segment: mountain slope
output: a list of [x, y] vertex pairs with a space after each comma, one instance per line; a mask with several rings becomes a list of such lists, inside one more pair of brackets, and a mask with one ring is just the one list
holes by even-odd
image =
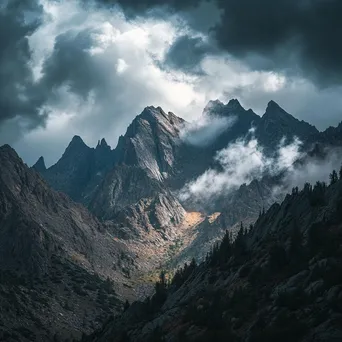
[[342, 238], [342, 179], [327, 188], [320, 183], [312, 187], [308, 185], [299, 193], [296, 189], [280, 204], [275, 204], [264, 214], [258, 220], [248, 234], [241, 230], [233, 244], [227, 235], [219, 248], [215, 248], [206, 262], [196, 267], [192, 265], [185, 267], [168, 287], [161, 276], [155, 297], [143, 303], [134, 303], [117, 322], [108, 321], [103, 329], [82, 340], [95, 342], [110, 341], [243, 341], [310, 341], [319, 342], [338, 341], [342, 339]]
[[130, 254], [122, 243], [114, 241], [103, 225], [82, 206], [74, 203], [65, 194], [54, 192], [36, 172], [26, 166], [10, 146], [0, 146], [0, 318], [0, 337], [7, 341], [52, 341], [55, 335], [80, 337], [81, 332], [88, 332], [94, 329], [112, 312], [120, 311], [122, 306], [119, 295], [129, 296], [125, 283], [130, 284], [124, 273], [126, 267], [134, 268]]

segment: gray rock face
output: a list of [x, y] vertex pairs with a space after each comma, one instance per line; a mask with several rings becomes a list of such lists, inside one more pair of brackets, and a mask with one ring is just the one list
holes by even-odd
[[158, 180], [151, 178], [145, 170], [137, 166], [130, 166], [123, 164], [115, 166], [113, 170], [108, 174], [102, 183], [98, 187], [90, 204], [90, 210], [103, 219], [110, 219], [114, 217], [117, 212], [130, 205], [137, 203], [140, 199], [153, 197], [156, 194], [165, 192], [161, 184]]
[[172, 240], [173, 230], [175, 228], [181, 224], [185, 215], [185, 211], [176, 199], [172, 195], [159, 193], [152, 197], [139, 200], [136, 204], [128, 206], [117, 212], [117, 213], [114, 217], [114, 221], [120, 225], [126, 227], [128, 227], [132, 235], [130, 235], [131, 239], [144, 237], [143, 236], [142, 232], [148, 232], [153, 230], [159, 233], [162, 238], [166, 240]]
[[181, 142], [179, 138], [179, 132], [184, 121], [170, 112], [167, 114], [159, 107], [147, 107], [140, 115], [136, 117], [128, 128], [124, 137], [120, 137], [116, 151], [118, 163], [123, 163], [129, 165], [135, 165], [146, 171], [150, 177], [154, 178], [160, 181], [169, 177], [174, 171], [175, 158], [177, 157], [177, 150]]
[[139, 226], [143, 229], [149, 229], [154, 226], [157, 229], [163, 227], [179, 225], [185, 212], [183, 208], [171, 193], [157, 180], [151, 177], [149, 173], [141, 168], [136, 166], [118, 165], [113, 170], [100, 185], [90, 205], [90, 209], [99, 217], [106, 220], [111, 220], [122, 222], [130, 222], [135, 227]]

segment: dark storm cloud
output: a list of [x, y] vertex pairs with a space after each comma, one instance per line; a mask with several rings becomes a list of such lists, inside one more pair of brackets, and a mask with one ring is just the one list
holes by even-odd
[[[211, 30], [211, 35], [217, 42], [219, 46], [230, 54], [249, 63], [252, 68], [261, 70], [280, 70], [292, 75], [305, 76], [321, 86], [327, 86], [341, 83], [342, 69], [342, 46], [339, 42], [342, 35], [342, 0], [258, 0], [212, 0], [211, 3], [216, 5], [222, 12], [220, 23]], [[195, 13], [192, 18], [188, 9], [197, 7], [203, 2], [199, 0], [175, 0], [171, 1], [155, 0], [116, 0], [98, 0], [103, 3], [117, 3], [130, 15], [137, 14], [156, 13], [147, 11], [155, 7], [172, 9], [182, 15], [193, 26], [199, 29]], [[195, 48], [191, 54], [196, 54]]]
[[101, 86], [102, 82], [102, 74], [97, 70], [89, 52], [94, 43], [91, 35], [97, 31], [91, 30], [87, 30], [76, 32], [71, 30], [56, 37], [53, 52], [45, 61], [42, 69], [43, 77], [40, 82], [40, 87], [41, 91], [47, 91], [50, 95], [50, 101], [59, 100], [57, 94], [61, 86], [66, 86], [69, 91], [80, 96], [85, 100], [88, 96], [90, 91]]
[[[296, 72], [300, 71], [307, 77], [319, 84], [324, 86], [334, 84], [341, 83], [342, 69], [342, 46], [339, 42], [342, 35], [342, 1], [338, 0], [283, 0], [279, 1], [269, 0], [218, 0], [218, 4], [224, 11], [221, 23], [215, 29], [216, 37], [220, 46], [239, 58], [245, 58], [251, 62], [252, 66], [261, 66], [265, 69], [283, 69], [290, 72]], [[256, 60], [263, 63], [253, 65]], [[253, 53], [257, 58], [250, 57]], [[299, 66], [294, 70], [295, 65]]]
[[171, 46], [167, 52], [164, 61], [164, 65], [170, 68], [192, 73], [199, 74], [203, 73], [201, 69], [200, 64], [201, 60], [207, 55], [215, 51], [214, 47], [200, 37], [191, 37], [187, 35], [184, 35], [177, 38], [176, 40]]
[[44, 122], [46, 116], [41, 112], [41, 108], [43, 101], [39, 93], [35, 92], [35, 85], [30, 65], [31, 57], [31, 53], [27, 37], [31, 35], [39, 26], [41, 22], [42, 12], [42, 8], [33, 0], [22, 1], [18, 0], [11, 0], [0, 5], [0, 107], [0, 124], [8, 120], [16, 118], [23, 118], [25, 125], [29, 127], [38, 125]]

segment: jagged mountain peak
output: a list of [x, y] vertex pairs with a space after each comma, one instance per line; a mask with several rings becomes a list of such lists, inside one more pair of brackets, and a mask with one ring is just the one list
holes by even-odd
[[236, 115], [247, 114], [252, 117], [257, 120], [259, 117], [250, 109], [246, 110], [241, 104], [238, 99], [232, 99], [227, 102], [229, 103], [224, 104], [224, 103], [217, 99], [218, 100], [213, 100], [209, 101], [207, 105], [204, 109], [203, 111], [203, 115], [224, 116], [226, 116], [224, 117]]
[[87, 153], [87, 151], [90, 151], [91, 149], [90, 147], [86, 145], [81, 137], [77, 135], [75, 135], [72, 139], [61, 158], [61, 160], [67, 158], [68, 160], [70, 156], [73, 157], [76, 155]]
[[224, 103], [217, 99], [215, 100], [210, 100], [206, 106], [205, 107], [203, 111], [203, 115], [210, 115], [210, 114], [222, 111], [225, 106]]
[[263, 116], [264, 119], [271, 117], [274, 118], [278, 117], [278, 118], [282, 117], [284, 118], [291, 119], [289, 118], [295, 119], [291, 114], [287, 113], [284, 109], [280, 107], [281, 106], [274, 101], [272, 99], [268, 104], [264, 115]]
[[47, 168], [46, 167], [45, 161], [43, 156], [42, 155], [32, 167], [34, 169], [38, 172], [42, 172], [46, 171]]
[[274, 101], [275, 100], [270, 100], [268, 103], [267, 107], [273, 108], [271, 107], [282, 109], [279, 104]]
[[84, 146], [88, 147], [84, 142], [82, 138], [80, 136], [76, 135], [74, 135], [69, 145], [69, 147], [72, 146]]
[[119, 138], [118, 144], [115, 150], [118, 163], [124, 163], [128, 165], [139, 165], [144, 169], [149, 170], [150, 175], [154, 178], [161, 180], [170, 172], [172, 172], [175, 156], [175, 150], [180, 143], [180, 139], [179, 134], [180, 130], [183, 126], [184, 120], [178, 117], [171, 112], [165, 113], [161, 107], [148, 106], [144, 109], [141, 114], [136, 117], [129, 126], [124, 136]]
[[299, 120], [279, 106], [275, 101], [270, 101], [263, 116], [262, 117], [257, 128], [257, 137], [260, 142], [271, 149], [285, 137], [289, 142], [295, 137], [299, 138], [301, 141], [305, 141], [319, 132], [315, 127], [304, 121]]
[[137, 117], [147, 118], [152, 117], [154, 118], [158, 118], [161, 115], [166, 116], [166, 114], [160, 106], [156, 107], [152, 106], [149, 106], [145, 107], [141, 114]]
[[6, 144], [0, 147], [0, 175], [4, 177], [5, 177], [11, 173], [8, 171], [20, 164], [23, 163], [21, 159], [16, 152], [12, 147]]
[[232, 110], [245, 110], [237, 99], [231, 99], [226, 105], [226, 107]]
[[297, 126], [296, 128], [300, 127], [298, 126], [304, 127], [312, 133], [318, 133], [318, 131], [315, 126], [312, 125], [303, 120], [300, 120], [290, 114], [286, 111], [278, 104], [275, 101], [271, 100], [268, 104], [265, 112], [261, 119], [264, 121], [276, 121], [274, 122], [280, 121], [285, 122], [289, 125]]
[[107, 149], [109, 148], [110, 150], [110, 147], [106, 141], [105, 138], [101, 138], [103, 139], [99, 140], [96, 148], [98, 149], [99, 148], [103, 148]]
[[6, 144], [1, 146], [0, 147], [0, 157], [4, 157], [11, 158], [20, 159], [17, 153], [16, 152], [10, 145]]
[[[184, 120], [180, 118], [171, 112], [166, 113], [160, 106], [156, 107], [152, 106], [144, 107], [144, 110], [139, 115], [134, 118], [132, 122], [127, 129], [126, 133], [124, 137], [132, 137], [136, 135], [139, 130], [139, 127], [153, 127], [157, 126], [174, 136], [175, 132], [174, 131], [179, 129]], [[120, 136], [119, 141], [122, 139]]]

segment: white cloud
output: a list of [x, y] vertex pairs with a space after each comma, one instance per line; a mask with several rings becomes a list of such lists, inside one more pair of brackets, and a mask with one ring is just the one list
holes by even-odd
[[289, 192], [293, 186], [298, 186], [299, 188], [303, 188], [305, 183], [308, 182], [314, 185], [317, 181], [329, 183], [329, 176], [333, 169], [339, 170], [342, 164], [341, 153], [342, 155], [342, 148], [333, 148], [331, 149], [326, 149], [323, 157], [308, 157], [301, 162], [292, 167], [285, 175], [282, 181], [282, 185], [281, 185], [274, 191], [281, 191], [282, 193]]
[[282, 171], [291, 169], [293, 164], [300, 156], [299, 150], [301, 143], [296, 138], [290, 145], [284, 145], [284, 139], [280, 144], [276, 150], [277, 151], [273, 157], [267, 157], [262, 148], [254, 137], [250, 139], [240, 139], [233, 143], [229, 144], [227, 148], [219, 151], [214, 158], [219, 166], [219, 169], [209, 169], [195, 180], [189, 183], [181, 190], [179, 195], [181, 200], [185, 201], [189, 200], [195, 203], [204, 203], [219, 195], [226, 194], [236, 189], [244, 183], [249, 183], [255, 179], [260, 179], [266, 174], [275, 175]]

